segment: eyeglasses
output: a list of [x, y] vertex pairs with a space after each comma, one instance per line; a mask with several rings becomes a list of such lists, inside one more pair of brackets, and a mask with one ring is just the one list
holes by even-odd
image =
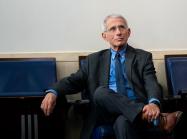
[[124, 25], [120, 25], [118, 26], [114, 26], [106, 30], [106, 32], [111, 32], [112, 33], [117, 31], [118, 30], [123, 32], [124, 31], [127, 29], [128, 29], [128, 27]]

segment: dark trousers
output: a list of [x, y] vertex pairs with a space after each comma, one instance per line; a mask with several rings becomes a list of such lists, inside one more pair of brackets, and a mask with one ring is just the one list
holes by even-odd
[[187, 111], [186, 111], [184, 112], [183, 112], [182, 116], [179, 122], [174, 129], [174, 135], [175, 139], [186, 139], [187, 137], [187, 132], [186, 134], [187, 130]]
[[[115, 93], [114, 91], [106, 87], [100, 87], [96, 89], [94, 96], [94, 100], [96, 111], [97, 118], [97, 122], [98, 124], [107, 123], [111, 123], [113, 124], [113, 128], [116, 136], [116, 139], [140, 139], [138, 132], [141, 126], [142, 129], [142, 125], [144, 125], [144, 124], [141, 119], [141, 112], [143, 108], [144, 104], [133, 100], [129, 100], [126, 96]], [[144, 127], [146, 127], [147, 126], [143, 126]]]

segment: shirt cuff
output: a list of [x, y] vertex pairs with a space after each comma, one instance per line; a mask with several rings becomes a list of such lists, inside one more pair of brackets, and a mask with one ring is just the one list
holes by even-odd
[[149, 100], [149, 103], [153, 103], [160, 107], [160, 101], [158, 99], [152, 98]]
[[57, 97], [58, 95], [57, 91], [56, 91], [52, 89], [49, 89], [45, 91], [46, 95], [48, 93], [52, 93], [56, 95]]

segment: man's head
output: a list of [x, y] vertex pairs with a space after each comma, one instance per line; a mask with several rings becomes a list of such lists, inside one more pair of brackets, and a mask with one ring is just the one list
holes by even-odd
[[126, 44], [127, 44], [128, 39], [130, 35], [130, 28], [128, 26], [127, 21], [123, 16], [119, 15], [111, 15], [107, 16], [104, 20], [103, 25], [103, 31], [102, 36], [104, 39], [105, 40], [110, 43], [111, 48], [115, 49], [113, 50], [118, 50], [124, 46]]

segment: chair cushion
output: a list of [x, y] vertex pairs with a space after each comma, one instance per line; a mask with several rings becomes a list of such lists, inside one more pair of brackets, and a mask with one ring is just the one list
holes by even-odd
[[102, 139], [106, 137], [110, 137], [115, 135], [114, 134], [113, 127], [110, 125], [102, 125], [98, 126], [94, 129], [93, 134], [93, 139]]

